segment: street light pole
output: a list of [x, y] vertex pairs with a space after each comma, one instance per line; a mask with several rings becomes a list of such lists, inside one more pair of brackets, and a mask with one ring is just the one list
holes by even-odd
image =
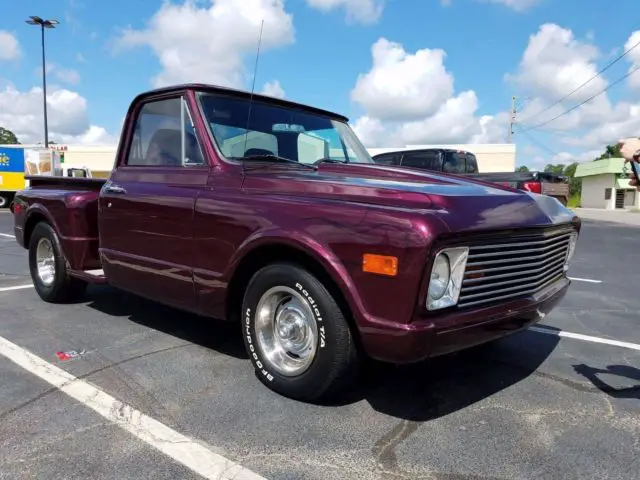
[[48, 129], [47, 106], [46, 74], [45, 49], [45, 38], [44, 34], [45, 28], [53, 29], [59, 22], [56, 20], [44, 20], [37, 16], [30, 16], [30, 20], [26, 20], [26, 24], [35, 25], [39, 25], [41, 29], [41, 38], [42, 60], [43, 96], [44, 126], [45, 148], [48, 148]]

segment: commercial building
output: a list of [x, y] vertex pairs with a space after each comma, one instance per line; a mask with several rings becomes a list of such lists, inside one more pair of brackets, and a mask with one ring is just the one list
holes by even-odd
[[624, 158], [608, 158], [600, 160], [578, 164], [575, 174], [575, 178], [582, 178], [581, 207], [588, 208], [611, 209], [640, 208], [640, 196], [634, 187], [629, 185], [629, 180], [623, 176]]
[[[438, 145], [408, 145], [404, 147], [390, 148], [370, 148], [366, 150], [372, 155], [391, 151], [428, 148], [444, 148], [469, 151], [476, 156], [480, 172], [502, 172], [515, 170], [516, 150], [515, 144], [454, 144], [448, 145], [440, 144]], [[116, 154], [117, 145], [62, 145], [54, 144], [49, 147], [62, 153], [65, 167], [86, 168], [90, 169], [94, 177], [106, 178], [113, 167]], [[238, 156], [242, 155], [241, 149], [248, 148], [269, 148], [271, 145], [265, 145], [265, 135], [249, 135], [246, 139], [244, 135], [229, 138], [224, 141], [224, 149]], [[300, 146], [303, 152], [309, 155], [315, 155], [319, 158], [327, 154], [332, 155], [334, 149], [325, 150], [326, 146], [324, 141], [311, 135], [303, 135], [301, 139]]]
[[461, 150], [467, 151], [473, 153], [477, 158], [479, 172], [483, 173], [494, 172], [510, 172], [515, 171], [516, 157], [516, 144], [436, 144], [434, 145], [406, 145], [405, 147], [387, 148], [369, 148], [368, 150], [371, 155], [393, 151], [434, 148]]

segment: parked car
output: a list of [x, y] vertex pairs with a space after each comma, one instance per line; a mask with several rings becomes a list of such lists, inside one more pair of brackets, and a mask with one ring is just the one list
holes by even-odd
[[387, 362], [410, 363], [493, 340], [525, 328], [553, 310], [571, 285], [566, 273], [581, 226], [580, 219], [552, 199], [497, 185], [439, 173], [375, 164], [342, 115], [281, 99], [208, 85], [188, 84], [153, 90], [135, 97], [128, 111], [110, 179], [30, 177], [30, 187], [18, 192], [12, 205], [16, 241], [28, 250], [30, 273], [40, 299], [53, 303], [82, 299], [88, 284], [101, 283], [183, 310], [238, 323], [249, 357], [261, 382], [282, 395], [309, 401], [335, 395], [351, 383], [361, 359], [367, 356]]
[[474, 154], [466, 151], [440, 148], [402, 150], [382, 153], [372, 157], [376, 163], [387, 165], [395, 165], [455, 174], [469, 176], [473, 178], [500, 184], [523, 190], [553, 197], [560, 201], [566, 207], [570, 196], [569, 177], [549, 172], [501, 172], [479, 173], [477, 160]]

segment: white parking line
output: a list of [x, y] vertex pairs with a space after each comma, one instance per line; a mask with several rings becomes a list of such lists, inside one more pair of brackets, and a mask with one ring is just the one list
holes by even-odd
[[0, 237], [11, 238], [11, 239], [15, 239], [15, 236], [10, 234], [0, 233]]
[[571, 277], [567, 277], [571, 280], [574, 281], [590, 283], [594, 283], [598, 284], [603, 282], [600, 280], [589, 279], [583, 278]]
[[537, 326], [530, 326], [529, 330], [540, 333], [581, 340], [590, 342], [603, 344], [625, 348], [640, 351], [640, 344], [618, 341], [605, 338], [586, 335], [548, 328]]
[[178, 432], [122, 402], [85, 381], [77, 378], [0, 336], [0, 354], [29, 372], [37, 376], [98, 413], [102, 416], [206, 479], [265, 480], [267, 479], [216, 453], [201, 443]]
[[24, 284], [26, 285], [22, 285], [7, 287], [0, 287], [0, 292], [12, 291], [17, 290], [31, 288], [33, 288], [34, 284]]

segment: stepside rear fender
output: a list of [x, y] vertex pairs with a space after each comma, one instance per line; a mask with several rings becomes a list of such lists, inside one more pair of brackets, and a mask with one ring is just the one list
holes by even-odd
[[69, 263], [69, 267], [74, 270], [83, 270], [100, 268], [100, 262], [98, 254], [98, 205], [99, 191], [61, 191], [56, 189], [48, 191], [43, 190], [37, 192], [37, 196], [26, 195], [22, 198], [29, 204], [24, 215], [24, 219], [21, 243], [24, 247], [28, 248], [30, 237], [36, 224], [41, 221], [47, 221], [58, 234], [63, 251]]

